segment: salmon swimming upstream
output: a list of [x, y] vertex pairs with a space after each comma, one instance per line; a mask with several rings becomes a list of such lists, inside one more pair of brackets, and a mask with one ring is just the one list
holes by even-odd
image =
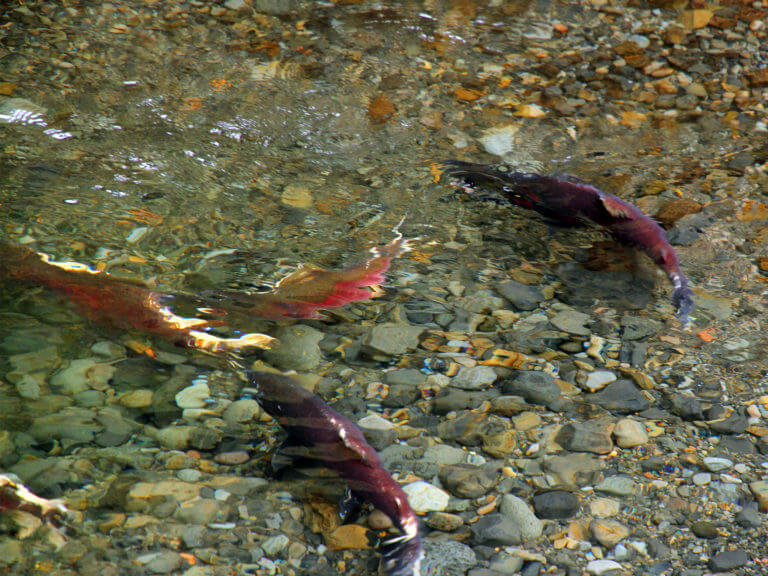
[[386, 541], [379, 547], [382, 555], [381, 566], [387, 576], [418, 576], [423, 552], [417, 516], [409, 505], [407, 495], [387, 471], [375, 450], [368, 444], [359, 428], [347, 418], [330, 407], [318, 396], [303, 387], [287, 376], [265, 372], [247, 371], [246, 375], [250, 388], [263, 409], [274, 418], [288, 434], [288, 444], [303, 451], [302, 456], [318, 460], [347, 483], [353, 499], [370, 503], [390, 518], [401, 534]]
[[669, 243], [662, 228], [636, 206], [614, 195], [604, 192], [589, 184], [556, 177], [529, 173], [509, 171], [500, 166], [478, 164], [454, 160], [444, 162], [446, 175], [461, 179], [471, 187], [482, 186], [492, 191], [495, 195], [492, 199], [505, 201], [534, 211], [564, 226], [577, 226], [589, 223], [603, 227], [620, 244], [638, 248], [645, 252], [666, 275], [673, 285], [672, 302], [679, 320], [685, 325], [694, 306], [691, 290], [688, 285], [688, 279], [681, 269], [676, 251]]

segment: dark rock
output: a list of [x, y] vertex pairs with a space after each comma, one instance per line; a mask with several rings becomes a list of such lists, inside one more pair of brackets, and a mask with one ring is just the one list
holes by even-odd
[[582, 264], [571, 262], [557, 266], [556, 275], [564, 283], [565, 290], [562, 294], [558, 292], [558, 297], [568, 304], [576, 306], [590, 306], [597, 300], [604, 302], [613, 307], [621, 309], [637, 310], [645, 308], [649, 303], [653, 289], [654, 279], [649, 275], [641, 276], [622, 270], [613, 270], [601, 271], [587, 270]]
[[[725, 436], [720, 439], [718, 446], [719, 450], [730, 454], [751, 455], [756, 454], [757, 450], [755, 445], [749, 437], [735, 436]], [[760, 440], [765, 440], [764, 438]]]
[[757, 508], [756, 503], [747, 503], [735, 516], [735, 521], [737, 524], [746, 528], [756, 528], [762, 525], [764, 517]]
[[709, 564], [710, 569], [716, 572], [723, 572], [732, 570], [741, 567], [749, 562], [749, 557], [743, 550], [730, 550], [721, 552], [710, 559]]
[[504, 546], [522, 543], [522, 537], [520, 527], [512, 520], [499, 513], [492, 513], [480, 517], [478, 521], [472, 525], [471, 530], [474, 543], [485, 544], [493, 546]]
[[381, 401], [383, 405], [390, 408], [399, 408], [408, 406], [420, 398], [420, 389], [411, 385], [402, 384], [390, 385], [386, 398]]
[[712, 539], [718, 537], [718, 531], [716, 526], [711, 522], [704, 520], [700, 520], [695, 522], [691, 526], [691, 530], [697, 537], [707, 539]]
[[485, 438], [496, 435], [511, 429], [511, 425], [507, 419], [498, 416], [479, 413], [467, 412], [454, 419], [444, 421], [437, 426], [437, 435], [444, 440], [453, 440], [468, 446], [478, 446], [482, 444]]
[[648, 538], [647, 545], [648, 551], [651, 557], [656, 558], [665, 558], [671, 555], [672, 551], [670, 547], [663, 542], [657, 538]]
[[672, 392], [665, 399], [666, 408], [672, 413], [686, 420], [704, 420], [703, 407], [701, 401], [694, 396], [676, 392]]
[[553, 490], [536, 494], [533, 498], [533, 505], [537, 516], [544, 519], [564, 519], [572, 517], [579, 511], [580, 505], [580, 501], [578, 497], [575, 493], [563, 490]]
[[707, 423], [710, 429], [715, 432], [721, 434], [739, 434], [744, 432], [748, 425], [747, 418], [742, 414], [735, 410], [732, 414], [723, 420], [711, 421]]
[[644, 396], [642, 392], [632, 381], [624, 379], [620, 379], [613, 382], [600, 391], [588, 396], [589, 401], [613, 412], [624, 414], [638, 412], [647, 409], [650, 405], [649, 400]]
[[511, 394], [520, 396], [530, 402], [541, 405], [548, 405], [554, 401], [560, 396], [561, 392], [554, 379], [551, 375], [540, 371], [521, 371], [515, 375], [514, 379], [504, 381], [502, 389], [505, 394]]
[[609, 454], [613, 448], [613, 443], [611, 437], [612, 427], [612, 423], [607, 421], [587, 421], [589, 422], [567, 424], [562, 427], [556, 436], [555, 441], [567, 450], [574, 452], [589, 452], [597, 454]]
[[640, 466], [643, 471], [659, 471], [663, 469], [665, 465], [666, 461], [663, 456], [650, 456], [650, 457], [640, 460]]

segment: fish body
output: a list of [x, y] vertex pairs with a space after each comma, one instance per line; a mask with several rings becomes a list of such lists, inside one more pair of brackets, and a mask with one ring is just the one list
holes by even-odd
[[393, 576], [418, 576], [420, 563], [423, 553], [417, 516], [409, 505], [406, 494], [385, 468], [375, 450], [368, 444], [359, 428], [347, 418], [330, 407], [319, 397], [286, 376], [272, 373], [249, 371], [246, 375], [259, 403], [288, 433], [291, 444], [306, 447], [310, 457], [317, 459], [347, 482], [352, 495], [360, 500], [369, 502], [389, 517], [402, 535], [384, 542], [382, 546], [382, 566], [386, 574]]
[[505, 171], [496, 166], [449, 160], [445, 163], [447, 175], [460, 178], [471, 187], [482, 186], [495, 192], [498, 200], [505, 201], [532, 210], [564, 226], [575, 226], [591, 224], [603, 227], [617, 242], [643, 250], [667, 276], [673, 285], [672, 301], [679, 319], [685, 324], [694, 305], [687, 278], [681, 269], [676, 251], [669, 243], [661, 226], [636, 206], [614, 195], [605, 192], [589, 184], [571, 179], [532, 173]]

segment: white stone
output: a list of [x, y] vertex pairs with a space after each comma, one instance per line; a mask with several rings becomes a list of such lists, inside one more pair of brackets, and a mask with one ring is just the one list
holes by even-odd
[[433, 511], [443, 511], [447, 507], [450, 497], [448, 493], [441, 489], [433, 485], [423, 481], [415, 481], [403, 487], [404, 491], [407, 495], [411, 506], [416, 513], [423, 514]]
[[67, 367], [53, 375], [50, 380], [51, 385], [58, 388], [65, 394], [75, 394], [89, 389], [104, 390], [108, 387], [108, 383], [115, 371], [115, 367], [107, 363], [101, 363], [92, 358], [72, 360]]
[[733, 466], [733, 462], [727, 458], [715, 457], [704, 457], [703, 460], [704, 467], [710, 472], [719, 472], [730, 468]]
[[377, 414], [370, 414], [358, 420], [358, 425], [360, 428], [374, 430], [387, 430], [396, 428], [396, 425], [381, 416]]
[[648, 436], [644, 424], [630, 418], [623, 418], [617, 422], [613, 432], [618, 446], [622, 448], [630, 448], [648, 443]]
[[603, 559], [599, 560], [589, 561], [586, 567], [587, 572], [598, 576], [611, 571], [620, 570], [624, 570], [621, 564], [612, 560]]
[[613, 372], [602, 370], [597, 370], [589, 373], [586, 380], [585, 387], [588, 391], [593, 392], [601, 390], [608, 384], [616, 380], [617, 378]]
[[516, 135], [521, 126], [514, 124], [505, 125], [494, 127], [484, 131], [483, 135], [479, 139], [486, 151], [492, 154], [503, 157], [508, 155], [516, 148], [517, 144]]
[[207, 383], [202, 382], [183, 389], [175, 395], [175, 400], [178, 407], [183, 409], [204, 408], [210, 398], [210, 391]]

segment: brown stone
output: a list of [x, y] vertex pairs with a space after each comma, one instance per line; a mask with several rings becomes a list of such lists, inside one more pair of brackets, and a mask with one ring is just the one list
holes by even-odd
[[325, 537], [325, 542], [329, 549], [334, 550], [361, 549], [370, 548], [367, 530], [364, 526], [353, 524], [340, 526]]
[[680, 198], [671, 200], [663, 204], [655, 215], [655, 218], [665, 225], [670, 226], [678, 220], [686, 215], [700, 212], [703, 206], [698, 202], [688, 199]]

